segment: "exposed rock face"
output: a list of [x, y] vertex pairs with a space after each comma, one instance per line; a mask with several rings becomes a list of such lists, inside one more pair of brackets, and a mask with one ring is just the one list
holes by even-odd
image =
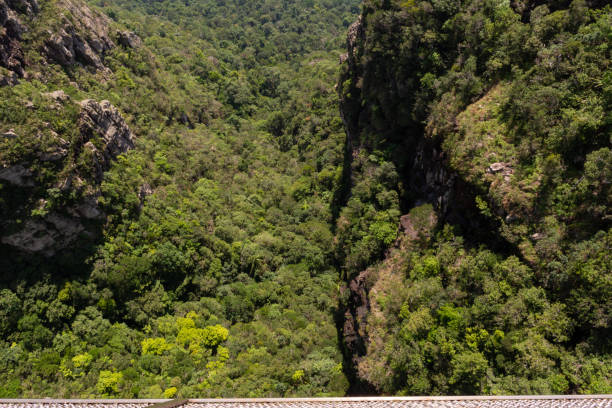
[[74, 65], [78, 60], [86, 65], [91, 65], [99, 69], [103, 67], [100, 57], [96, 54], [87, 41], [86, 41], [79, 35], [75, 31], [72, 27], [67, 27], [52, 35], [46, 43], [46, 51], [47, 55], [58, 63], [64, 66]]
[[110, 20], [102, 14], [94, 11], [83, 4], [74, 2], [70, 0], [61, 0], [59, 6], [71, 13], [72, 21], [64, 17], [63, 22], [63, 27], [56, 33], [49, 32], [49, 38], [45, 43], [44, 51], [49, 58], [64, 66], [73, 65], [77, 62], [100, 69], [104, 69], [103, 60], [104, 54], [114, 46], [108, 32]]
[[102, 212], [97, 206], [97, 198], [93, 196], [88, 196], [79, 204], [69, 209], [68, 211], [73, 217], [94, 220], [103, 218], [104, 214]]
[[349, 27], [347, 37], [347, 42], [348, 52], [347, 57], [351, 59], [351, 63], [354, 64], [356, 63], [355, 59], [357, 55], [357, 49], [359, 42], [363, 39], [364, 33], [363, 31], [362, 16], [359, 16], [358, 20], [356, 21]]
[[[456, 193], [461, 194], [461, 190], [457, 188], [457, 175], [449, 171], [445, 165], [445, 158], [440, 149], [428, 140], [422, 140], [417, 144], [414, 157], [412, 159], [412, 165], [404, 170], [407, 174], [410, 181], [410, 188], [414, 195], [420, 197], [421, 201], [432, 203], [443, 216], [450, 217], [462, 217], [461, 213], [457, 214], [453, 213], [453, 206], [449, 205], [456, 200], [460, 200]], [[461, 219], [456, 221], [461, 223]]]
[[342, 333], [343, 337], [343, 346], [346, 353], [345, 357], [350, 356], [350, 365], [348, 369], [354, 371], [350, 374], [358, 381], [355, 370], [361, 359], [367, 353], [367, 341], [366, 322], [369, 309], [370, 309], [367, 284], [367, 280], [369, 271], [363, 271], [349, 282], [347, 287], [342, 290], [348, 292], [347, 301], [345, 307], [343, 319]]
[[[88, 7], [83, 3], [72, 0], [60, 0], [57, 5], [59, 10], [65, 10], [70, 13], [71, 18], [63, 17], [62, 27], [56, 32], [48, 31], [48, 36], [43, 49], [48, 58], [64, 66], [68, 66], [79, 63], [99, 69], [104, 69], [103, 60], [104, 54], [115, 46], [108, 33], [110, 21], [106, 16]], [[17, 15], [21, 14], [30, 15], [38, 11], [38, 5], [36, 0], [0, 0], [0, 65], [15, 73], [19, 77], [23, 77], [26, 64], [23, 50], [20, 43], [21, 35], [26, 29]], [[12, 85], [16, 83], [16, 78], [5, 75], [0, 75], [0, 85]], [[130, 38], [135, 45], [138, 41], [134, 38]]]
[[[134, 147], [133, 135], [119, 111], [108, 101], [103, 101], [99, 103], [93, 100], [85, 100], [80, 103], [81, 107], [81, 112], [79, 122], [79, 127], [84, 147], [92, 152], [94, 157], [97, 177], [100, 182], [102, 173], [108, 169], [112, 160], [118, 155], [126, 152]], [[89, 140], [98, 136], [101, 137], [105, 147], [100, 150]]]
[[[417, 123], [411, 122], [411, 113], [402, 111], [402, 106], [409, 106], [412, 102], [412, 92], [402, 83], [403, 79], [391, 70], [387, 72], [382, 62], [363, 62], [376, 59], [370, 55], [364, 55], [367, 42], [365, 25], [366, 21], [362, 15], [357, 21], [350, 26], [347, 37], [347, 55], [340, 82], [340, 109], [347, 135], [347, 147], [345, 169], [351, 172], [351, 166], [347, 166], [360, 148], [372, 149], [371, 135], [379, 135], [381, 139], [392, 140], [396, 147], [390, 158], [400, 174], [405, 190], [409, 192], [409, 199], [433, 204], [442, 217], [459, 224], [471, 223], [470, 215], [461, 210], [454, 210], [461, 207], [450, 203], [471, 202], [466, 190], [467, 186], [461, 185], [456, 173], [448, 170], [446, 156], [434, 137], [425, 137], [425, 130]], [[384, 120], [372, 112], [372, 104], [365, 101], [374, 101], [389, 110], [384, 112]], [[346, 182], [350, 184], [352, 175], [348, 174]], [[385, 75], [386, 82], [381, 80], [380, 75]], [[381, 82], [385, 83], [386, 89], [381, 89]]]
[[[358, 79], [360, 75], [358, 60], [358, 45], [363, 39], [363, 35], [362, 16], [348, 28], [347, 43], [348, 52], [346, 57], [340, 58], [346, 61], [350, 71], [345, 73], [346, 79]], [[351, 115], [350, 112], [354, 112], [358, 108], [352, 105], [352, 100], [345, 98], [341, 98], [341, 107], [340, 111], [345, 127], [347, 134], [347, 148], [352, 149], [353, 142], [358, 140], [358, 115]], [[344, 92], [341, 88], [339, 92]]]
[[[24, 54], [20, 43], [21, 35], [26, 29], [22, 24], [18, 16], [18, 13], [32, 14], [38, 10], [38, 3], [34, 0], [25, 0], [21, 1], [15, 0], [0, 0], [0, 65], [15, 73], [19, 77], [23, 77], [25, 64]], [[11, 85], [15, 83], [15, 79], [11, 76], [3, 76], [0, 80], [0, 85]]]

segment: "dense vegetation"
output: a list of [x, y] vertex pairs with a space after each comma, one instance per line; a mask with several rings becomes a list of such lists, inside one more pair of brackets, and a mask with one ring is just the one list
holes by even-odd
[[[611, 250], [612, 108], [612, 8], [601, 3], [580, 1], [514, 2], [475, 0], [471, 1], [364, 1], [362, 22], [352, 28], [349, 57], [342, 76], [342, 103], [354, 152], [352, 163], [352, 191], [340, 216], [338, 235], [343, 241], [340, 254], [349, 278], [358, 276], [369, 296], [369, 316], [360, 318], [367, 354], [357, 359], [356, 376], [380, 392], [410, 394], [487, 393], [603, 393], [612, 391], [612, 254]], [[361, 272], [381, 257], [386, 238], [396, 238], [383, 222], [397, 221], [399, 211], [410, 213], [401, 219], [405, 233], [381, 264]]]
[[[43, 30], [56, 24], [61, 5], [44, 1], [25, 38], [34, 79], [0, 89], [2, 129], [14, 128], [20, 139], [0, 140], [5, 166], [29, 160], [38, 180], [34, 190], [3, 184], [2, 201], [4, 214], [27, 219], [59, 211], [92, 190], [100, 189], [99, 206], [107, 216], [96, 239], [81, 239], [52, 257], [22, 253], [3, 245], [0, 308], [0, 397], [35, 396], [114, 396], [137, 397], [343, 395], [347, 388], [333, 315], [337, 305], [338, 275], [332, 261], [331, 201], [342, 170], [344, 132], [338, 113], [335, 87], [345, 28], [356, 16], [358, 1], [298, 1], [206, 2], [127, 2], [98, 3], [113, 20], [113, 28], [134, 30], [145, 44], [139, 48], [118, 46], [108, 52], [102, 62], [111, 72], [94, 72], [91, 67], [48, 65], [39, 53]], [[136, 137], [136, 148], [118, 157], [97, 187], [91, 158], [83, 154], [58, 163], [37, 160], [36, 151], [45, 149], [35, 134], [52, 130], [69, 143], [79, 138], [77, 101], [88, 98], [106, 99], [119, 108]], [[76, 167], [82, 187], [62, 190], [55, 187]], [[45, 92], [63, 89], [71, 100], [57, 102], [51, 111]], [[33, 101], [34, 108], [24, 106], [24, 100]]]
[[[0, 138], [0, 237], [82, 212], [104, 214], [85, 219], [78, 239], [52, 253], [0, 244], [0, 397], [94, 397], [340, 396], [352, 391], [400, 394], [531, 393], [612, 393], [612, 238], [610, 204], [612, 197], [612, 9], [598, 1], [408, 0], [192, 0], [188, 1], [92, 0], [87, 6], [78, 0], [42, 0], [36, 13], [28, 12], [25, 0], [16, 9], [28, 30], [20, 34], [27, 74], [19, 83], [0, 87], [0, 131], [18, 135]], [[102, 165], [95, 151], [104, 147], [103, 135], [93, 136], [85, 150], [79, 100], [107, 100], [118, 109], [134, 136], [135, 147]], [[48, 33], [71, 29], [85, 39], [106, 30], [115, 45], [99, 53], [100, 63], [91, 58], [61, 65], [49, 57]], [[121, 39], [126, 29], [137, 34], [143, 43], [135, 46]], [[91, 25], [89, 9], [106, 14]], [[17, 169], [21, 176], [8, 179], [4, 169]], [[347, 29], [349, 33], [349, 57], [343, 56]]]

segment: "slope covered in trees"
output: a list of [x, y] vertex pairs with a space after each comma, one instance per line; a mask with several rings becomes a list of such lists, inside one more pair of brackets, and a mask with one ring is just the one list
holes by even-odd
[[347, 388], [333, 315], [337, 304], [337, 275], [332, 257], [331, 201], [341, 173], [344, 133], [338, 113], [335, 86], [345, 30], [358, 11], [358, 1], [289, 1], [101, 2], [87, 6], [76, 1], [45, 1], [29, 9], [7, 2], [8, 15], [28, 29], [7, 39], [24, 54], [24, 73], [1, 68], [13, 85], [0, 87], [0, 131], [16, 135], [0, 138], [2, 226], [0, 320], [0, 396], [125, 397], [344, 395]]
[[[604, 393], [612, 391], [611, 215], [612, 145], [611, 91], [612, 9], [600, 1], [465, 1], [364, 1], [362, 17], [349, 31], [349, 53], [341, 79], [342, 111], [347, 127], [350, 160], [344, 206], [338, 220], [338, 258], [342, 260], [349, 289], [343, 300], [348, 312], [344, 329], [346, 351], [354, 361], [353, 380], [377, 392], [411, 394], [488, 393]], [[398, 215], [402, 213], [400, 237], [392, 244]]]

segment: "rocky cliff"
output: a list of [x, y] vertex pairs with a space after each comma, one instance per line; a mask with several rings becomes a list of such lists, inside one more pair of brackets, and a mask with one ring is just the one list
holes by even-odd
[[[105, 54], [115, 46], [109, 32], [111, 25], [108, 17], [81, 2], [70, 0], [64, 0], [52, 5], [45, 5], [46, 13], [60, 14], [53, 16], [53, 23], [46, 27], [45, 32], [38, 32], [49, 17], [40, 15], [40, 7], [36, 0], [19, 1], [15, 0], [1, 0], [0, 5], [0, 66], [7, 70], [0, 73], [0, 85], [15, 84], [18, 79], [24, 77], [28, 63], [25, 57], [24, 48], [39, 47], [48, 62], [55, 62], [67, 67], [78, 63], [98, 70], [104, 68], [103, 61]], [[24, 39], [24, 33], [28, 32], [30, 25], [37, 28], [36, 35]], [[131, 42], [138, 42], [137, 35]]]
[[78, 62], [102, 70], [104, 54], [115, 46], [109, 35], [110, 23], [108, 17], [87, 7], [83, 7], [82, 3], [69, 0], [63, 0], [57, 5], [63, 13], [60, 27], [52, 31], [47, 31], [48, 37], [44, 45], [44, 51], [49, 58], [58, 63], [65, 66], [73, 65]]
[[[79, 68], [95, 72], [101, 70], [106, 78], [113, 73], [104, 66], [104, 57], [116, 46], [110, 34], [113, 26], [107, 16], [79, 1], [67, 0], [39, 5], [36, 1], [0, 0], [0, 86], [15, 86], [22, 80], [43, 80], [38, 89], [30, 89], [27, 96], [11, 90], [6, 91], [8, 100], [3, 112], [3, 121], [17, 124], [0, 130], [0, 181], [2, 188], [0, 242], [13, 250], [50, 257], [65, 249], [81, 245], [81, 240], [95, 240], [105, 215], [98, 205], [101, 179], [116, 157], [134, 147], [134, 136], [119, 111], [109, 102], [86, 99], [79, 102], [78, 84], [71, 81], [69, 87], [59, 89], [43, 84], [51, 77], [56, 66], [72, 69]], [[118, 32], [119, 42], [128, 48], [141, 46], [140, 39], [131, 32]]]
[[[0, 179], [9, 191], [14, 191], [17, 196], [26, 198], [13, 209], [16, 213], [12, 218], [3, 214], [3, 232], [0, 241], [4, 244], [28, 253], [39, 254], [50, 257], [74, 244], [80, 238], [95, 238], [95, 228], [104, 218], [104, 214], [98, 207], [99, 187], [104, 172], [109, 169], [112, 162], [116, 157], [134, 147], [134, 136], [117, 109], [107, 101], [84, 100], [78, 103], [80, 110], [78, 117], [79, 135], [73, 142], [69, 143], [55, 135], [55, 144], [37, 154], [32, 161], [7, 164], [0, 170]], [[42, 171], [35, 161], [52, 162], [55, 168], [63, 168], [56, 173], [60, 176], [50, 188], [60, 195], [73, 195], [71, 200], [54, 203], [50, 197], [39, 197], [41, 184], [37, 182], [41, 177], [37, 170]], [[52, 97], [62, 100], [67, 104], [74, 103], [61, 91], [55, 91]], [[19, 143], [19, 135], [13, 138], [7, 138], [4, 144]], [[16, 214], [20, 217], [26, 216], [25, 222], [15, 224]], [[27, 217], [26, 210], [33, 210], [34, 217]], [[23, 203], [35, 203], [35, 208], [31, 208]]]

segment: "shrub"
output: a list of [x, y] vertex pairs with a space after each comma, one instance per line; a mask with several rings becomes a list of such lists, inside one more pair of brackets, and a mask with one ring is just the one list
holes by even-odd
[[111, 395], [119, 393], [119, 386], [122, 381], [123, 377], [122, 373], [117, 372], [113, 372], [106, 370], [99, 371], [100, 372], [96, 388], [99, 394]]

